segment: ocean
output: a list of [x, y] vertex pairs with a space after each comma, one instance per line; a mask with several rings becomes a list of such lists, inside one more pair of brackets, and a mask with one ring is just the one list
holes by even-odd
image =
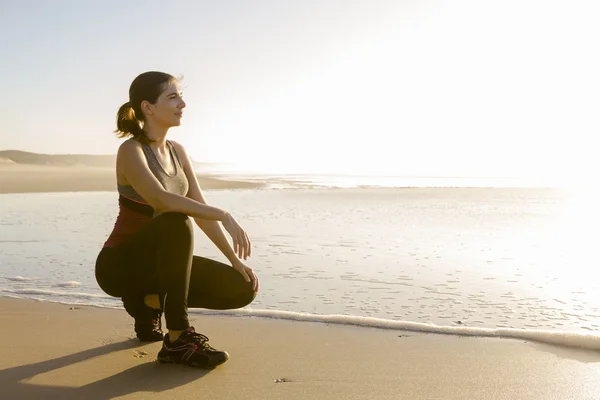
[[[356, 180], [352, 183], [323, 179], [274, 179], [266, 189], [205, 190], [207, 202], [231, 212], [247, 231], [253, 244], [253, 255], [248, 261], [260, 278], [261, 291], [254, 302], [243, 309], [223, 312], [192, 309], [191, 313], [219, 313], [326, 322], [464, 335], [514, 337], [600, 349], [600, 285], [597, 278], [598, 259], [594, 231], [598, 221], [594, 197], [553, 188], [499, 187], [456, 187], [456, 180], [444, 185], [431, 185], [431, 180], [407, 187]], [[0, 194], [0, 295], [64, 303], [120, 308], [121, 301], [103, 294], [94, 280], [94, 259], [113, 227], [118, 209], [116, 192], [81, 192], [73, 193]], [[196, 226], [195, 254], [227, 261]]]

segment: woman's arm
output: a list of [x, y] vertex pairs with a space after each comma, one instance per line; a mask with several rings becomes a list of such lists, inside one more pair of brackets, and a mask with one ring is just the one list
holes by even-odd
[[118, 150], [117, 159], [117, 168], [121, 170], [129, 183], [148, 203], [151, 206], [156, 210], [162, 213], [167, 212], [180, 212], [192, 217], [215, 221], [224, 221], [231, 217], [226, 212], [218, 208], [210, 206], [198, 201], [166, 191], [150, 170], [144, 156], [140, 143], [134, 140], [130, 140], [123, 143]]
[[[217, 247], [232, 264], [238, 260], [238, 253], [244, 260], [251, 255], [251, 244], [246, 234], [247, 246], [242, 246], [234, 249], [226, 237], [222, 228], [218, 221], [212, 219], [200, 217], [194, 217], [194, 220], [198, 226]], [[189, 188], [186, 197], [196, 202], [207, 205], [206, 201], [201, 190], [194, 170], [190, 159], [182, 145], [176, 142], [171, 141], [175, 148], [180, 159], [189, 184]]]

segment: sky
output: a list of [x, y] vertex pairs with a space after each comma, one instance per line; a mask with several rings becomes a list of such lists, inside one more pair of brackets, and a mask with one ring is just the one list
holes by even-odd
[[143, 71], [158, 70], [181, 76], [187, 108], [181, 126], [171, 129], [168, 137], [182, 143], [195, 161], [228, 163], [238, 170], [283, 173], [309, 172], [417, 176], [505, 176], [562, 179], [593, 179], [598, 168], [595, 139], [600, 127], [600, 58], [597, 42], [600, 37], [600, 4], [596, 1], [513, 0], [497, 1], [471, 0], [343, 0], [95, 1], [0, 0], [0, 40], [2, 80], [0, 150], [12, 149], [53, 154], [115, 154], [121, 141], [114, 133], [117, 108], [128, 100], [129, 83]]

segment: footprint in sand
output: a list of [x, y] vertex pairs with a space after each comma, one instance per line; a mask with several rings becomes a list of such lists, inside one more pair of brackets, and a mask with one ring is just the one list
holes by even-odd
[[133, 356], [133, 357], [138, 358], [142, 358], [147, 356], [148, 354], [147, 352], [139, 350], [135, 350]]

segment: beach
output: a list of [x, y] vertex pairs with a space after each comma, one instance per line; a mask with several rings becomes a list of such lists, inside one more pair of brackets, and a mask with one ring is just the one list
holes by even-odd
[[[7, 193], [59, 192], [104, 191], [116, 191], [116, 177], [114, 168], [82, 166], [64, 166], [24, 164], [9, 162], [0, 162], [0, 194]], [[232, 189], [259, 188], [260, 184], [238, 181], [224, 180], [217, 177], [198, 174], [198, 180], [203, 189]]]
[[[210, 203], [235, 211], [253, 237], [252, 265], [261, 278], [261, 293], [248, 308], [221, 313], [192, 309], [189, 318], [198, 331], [210, 337], [212, 346], [229, 351], [231, 360], [211, 372], [155, 362], [161, 343], [141, 344], [135, 339], [131, 320], [117, 299], [102, 294], [93, 276], [94, 257], [113, 226], [118, 209], [112, 169], [11, 164], [1, 165], [0, 266], [0, 399], [122, 398], [303, 399], [598, 399], [600, 368], [599, 308], [592, 268], [594, 255], [580, 247], [583, 240], [574, 233], [587, 231], [576, 223], [560, 194], [548, 190], [497, 188], [321, 188], [265, 189], [257, 183], [198, 176]], [[216, 248], [196, 229], [195, 253], [224, 261]]]
[[162, 365], [154, 361], [161, 343], [141, 344], [132, 335], [132, 320], [124, 311], [5, 298], [0, 298], [0, 374], [1, 397], [7, 399], [51, 399], [84, 398], [88, 400], [117, 398], [121, 399], [182, 398], [241, 399], [508, 399], [539, 400], [568, 399], [595, 400], [600, 392], [600, 354], [512, 339], [478, 338], [439, 335], [314, 323], [283, 321], [261, 318], [193, 315], [191, 322], [199, 332], [205, 333], [214, 347], [228, 351], [231, 359], [211, 372], [173, 365]]

